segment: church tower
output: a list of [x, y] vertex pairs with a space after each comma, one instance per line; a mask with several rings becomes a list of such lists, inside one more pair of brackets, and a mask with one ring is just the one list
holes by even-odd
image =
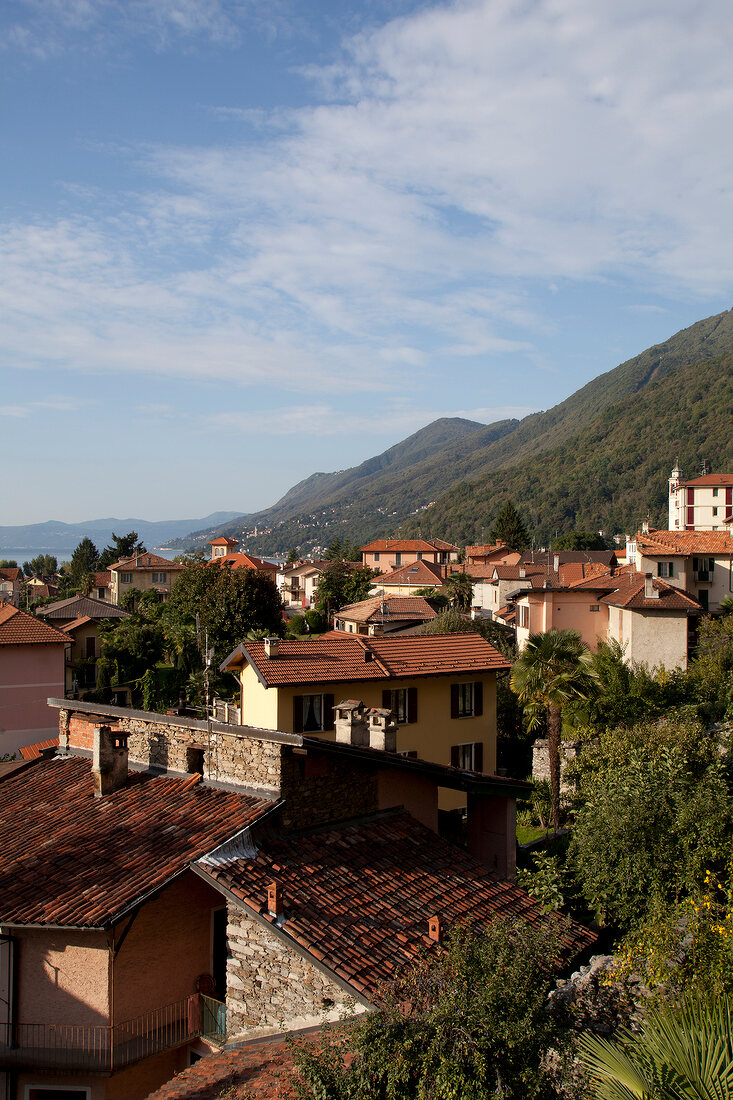
[[681, 519], [683, 503], [679, 493], [679, 487], [683, 476], [677, 459], [669, 480], [669, 508], [668, 529], [672, 531], [675, 530], [680, 530], [682, 526]]

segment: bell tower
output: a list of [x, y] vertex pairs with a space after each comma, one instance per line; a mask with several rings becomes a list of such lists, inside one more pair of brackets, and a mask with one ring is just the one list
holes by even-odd
[[668, 530], [678, 530], [683, 526], [681, 522], [681, 515], [683, 503], [679, 493], [679, 489], [682, 478], [681, 469], [677, 458], [669, 480], [669, 507]]

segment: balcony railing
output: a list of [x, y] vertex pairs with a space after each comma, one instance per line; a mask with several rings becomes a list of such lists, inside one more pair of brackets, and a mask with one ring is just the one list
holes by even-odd
[[116, 1025], [36, 1024], [24, 1023], [0, 1024], [0, 1068], [23, 1066], [50, 1069], [112, 1072], [145, 1058], [201, 1037], [222, 1043], [226, 1035], [226, 1005], [200, 994], [195, 995]]

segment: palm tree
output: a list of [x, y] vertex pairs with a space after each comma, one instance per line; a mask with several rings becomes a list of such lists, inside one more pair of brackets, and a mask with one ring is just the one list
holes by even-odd
[[590, 1078], [596, 1100], [731, 1100], [733, 1096], [733, 1023], [730, 1004], [726, 997], [716, 1000], [691, 995], [676, 1009], [650, 1011], [640, 1035], [623, 1031], [614, 1043], [589, 1034], [580, 1038], [580, 1055]]
[[443, 592], [449, 596], [452, 604], [461, 612], [467, 612], [471, 610], [473, 595], [473, 585], [470, 576], [465, 573], [453, 573], [446, 578], [443, 584]]
[[560, 744], [563, 707], [570, 702], [589, 698], [595, 690], [597, 678], [592, 665], [592, 655], [577, 631], [553, 629], [545, 633], [530, 634], [526, 645], [512, 670], [511, 687], [524, 705], [530, 731], [538, 727], [546, 712], [548, 723], [548, 747], [552, 796], [553, 825], [556, 832], [560, 823]]

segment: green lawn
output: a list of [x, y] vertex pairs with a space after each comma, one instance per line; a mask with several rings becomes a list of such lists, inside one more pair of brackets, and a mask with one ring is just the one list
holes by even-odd
[[531, 826], [517, 825], [516, 833], [517, 837], [517, 843], [524, 844], [540, 839], [548, 834], [548, 830], [544, 828]]

